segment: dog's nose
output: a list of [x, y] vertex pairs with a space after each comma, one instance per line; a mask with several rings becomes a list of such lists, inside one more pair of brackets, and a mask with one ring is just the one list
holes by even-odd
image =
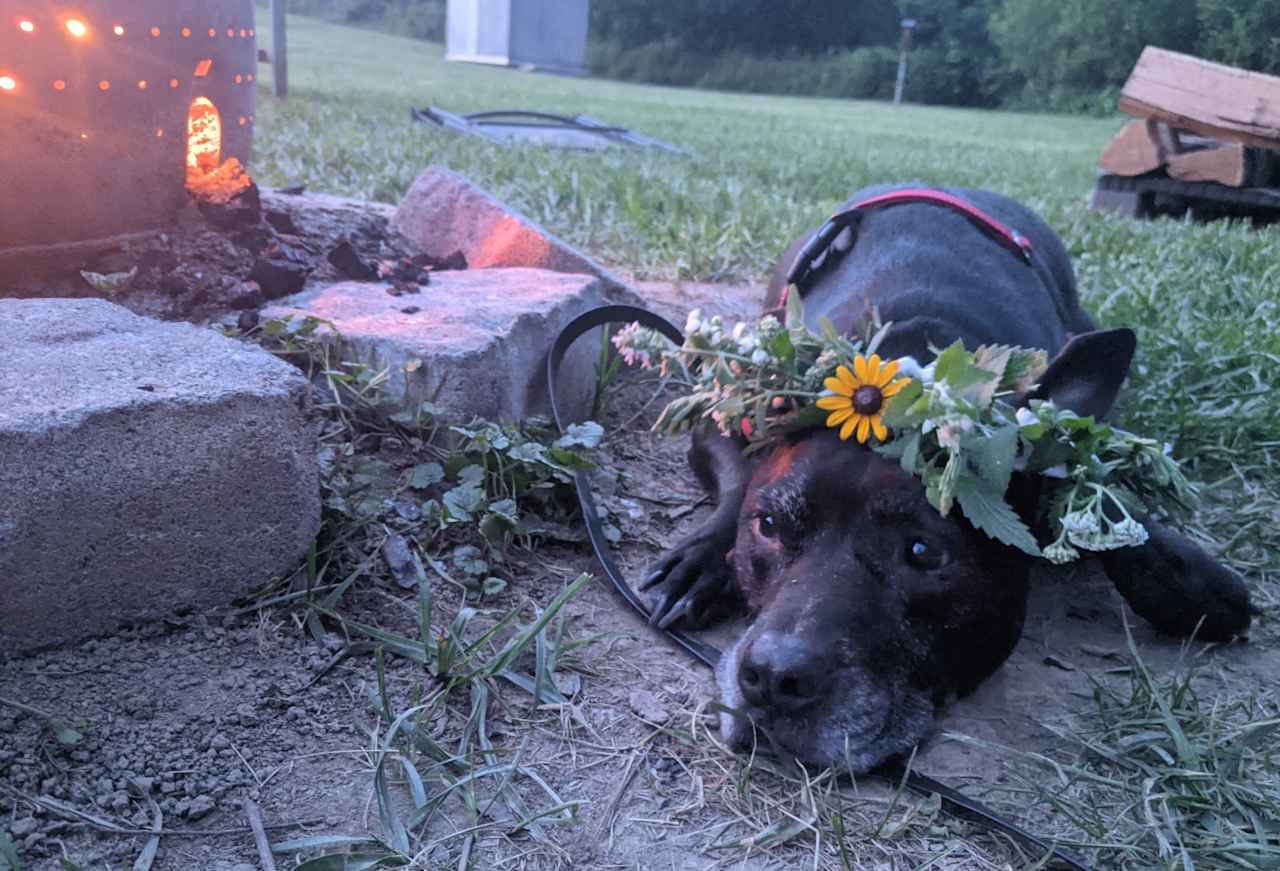
[[764, 632], [751, 642], [744, 654], [739, 667], [738, 682], [746, 701], [755, 708], [774, 709], [790, 713], [808, 706], [823, 696], [829, 683], [829, 676], [820, 649], [808, 640], [772, 632]]

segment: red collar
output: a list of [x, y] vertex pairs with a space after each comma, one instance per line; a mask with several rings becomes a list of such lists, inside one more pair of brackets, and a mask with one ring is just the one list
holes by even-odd
[[[871, 197], [857, 202], [832, 216], [803, 248], [797, 256], [788, 275], [788, 285], [794, 285], [803, 294], [825, 262], [831, 243], [846, 228], [852, 228], [854, 232], [865, 213], [879, 208], [906, 203], [929, 203], [952, 209], [970, 219], [978, 228], [1031, 265], [1034, 252], [1030, 240], [964, 199], [941, 191], [923, 188], [907, 188]], [[781, 302], [784, 306], [790, 287], [784, 289]]]

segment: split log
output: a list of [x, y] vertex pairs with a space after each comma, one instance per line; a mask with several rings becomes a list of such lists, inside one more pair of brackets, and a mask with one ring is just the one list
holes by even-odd
[[1115, 175], [1129, 177], [1141, 175], [1159, 169], [1165, 162], [1156, 141], [1149, 134], [1147, 124], [1141, 120], [1127, 123], [1107, 145], [1098, 161], [1099, 168], [1105, 172]]
[[1148, 46], [1144, 50], [1123, 89], [1119, 101], [1119, 109], [1134, 116], [1163, 122], [1174, 128], [1188, 130], [1208, 136], [1263, 148], [1280, 148], [1280, 77], [1242, 70], [1179, 53]]
[[1224, 143], [1219, 147], [1199, 150], [1171, 156], [1168, 162], [1168, 174], [1174, 178], [1185, 181], [1203, 181], [1214, 182], [1231, 187], [1265, 187], [1280, 182], [1280, 154], [1272, 151], [1247, 147], [1238, 143]]

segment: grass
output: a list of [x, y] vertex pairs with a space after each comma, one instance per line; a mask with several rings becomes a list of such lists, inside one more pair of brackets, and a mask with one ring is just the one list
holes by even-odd
[[1202, 667], [1186, 667], [1160, 679], [1146, 666], [1131, 638], [1128, 689], [1097, 684], [1094, 696], [1097, 714], [1084, 724], [1077, 722], [1049, 728], [1080, 755], [1069, 762], [1003, 748], [962, 736], [950, 737], [1010, 756], [1024, 764], [1007, 769], [1022, 790], [1071, 822], [1079, 847], [1107, 849], [1108, 855], [1136, 867], [1176, 868], [1280, 868], [1280, 769], [1268, 748], [1280, 726], [1275, 704], [1257, 693], [1226, 700], [1203, 698], [1200, 692], [1211, 685]]
[[[261, 91], [254, 170], [266, 183], [305, 182], [311, 189], [394, 202], [427, 164], [441, 163], [462, 172], [608, 264], [644, 278], [757, 281], [789, 239], [815, 224], [862, 184], [898, 179], [993, 188], [1030, 204], [1060, 232], [1073, 256], [1086, 302], [1105, 324], [1137, 328], [1141, 346], [1120, 416], [1130, 428], [1167, 439], [1206, 493], [1192, 533], [1248, 574], [1259, 603], [1275, 607], [1280, 559], [1280, 397], [1272, 388], [1280, 379], [1278, 232], [1225, 223], [1138, 222], [1090, 213], [1085, 206], [1098, 153], [1120, 121], [713, 93], [534, 75], [443, 62], [441, 47], [294, 17], [290, 20], [292, 96], [283, 104]], [[1062, 728], [1063, 758], [1015, 758], [1026, 789], [1015, 801], [1036, 801], [1057, 813], [1071, 842], [1124, 864], [1174, 868], [1277, 867], [1267, 828], [1276, 817], [1274, 698], [1204, 701], [1190, 679], [1156, 679], [1136, 660], [1128, 695], [1100, 687], [1093, 717]], [[963, 826], [955, 832], [930, 803], [846, 796], [826, 776], [737, 762], [693, 734], [667, 729], [688, 755], [680, 764], [697, 788], [688, 813], [695, 817], [713, 791], [723, 820], [726, 863], [754, 850], [794, 864], [797, 854], [777, 851], [804, 841], [813, 867], [852, 867], [872, 854], [846, 855], [844, 832], [880, 832], [873, 849], [907, 865], [953, 867], [996, 866], [1020, 855], [1010, 844], [975, 843]], [[507, 666], [500, 643], [458, 664], [448, 638], [420, 615], [418, 641], [338, 617], [348, 632], [438, 671], [441, 651], [466, 679], [438, 702], [453, 718], [454, 757], [421, 756], [387, 694], [373, 700], [383, 725], [369, 740], [380, 804], [392, 769], [412, 796], [417, 788], [403, 761], [420, 759], [452, 778], [469, 820], [482, 820], [468, 777], [451, 760], [491, 774], [498, 795], [520, 759], [503, 763], [484, 752], [483, 723], [463, 701], [496, 689], [494, 662]], [[410, 123], [409, 106], [431, 104], [461, 112], [510, 106], [590, 114], [680, 144], [693, 158], [641, 151], [586, 153], [503, 148]], [[388, 841], [376, 849], [402, 859], [415, 853], [426, 835], [384, 813]], [[558, 643], [523, 634], [540, 675]], [[346, 591], [361, 559], [329, 574]], [[539, 806], [559, 815], [568, 805], [543, 794]], [[649, 752], [647, 744], [632, 751], [638, 765]], [[1256, 634], [1274, 639], [1272, 625]]]

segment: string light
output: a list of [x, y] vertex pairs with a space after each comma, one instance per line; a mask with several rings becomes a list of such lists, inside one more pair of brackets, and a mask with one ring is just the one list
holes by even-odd
[[34, 22], [24, 19], [19, 22], [19, 29], [26, 33], [34, 33], [36, 29]]
[[79, 19], [74, 18], [66, 19], [65, 26], [66, 30], [74, 37], [78, 39], [82, 39], [87, 35], [88, 31], [87, 25]]
[[10, 92], [15, 90], [17, 86], [17, 82], [13, 77], [6, 75], [0, 75], [0, 90]]

